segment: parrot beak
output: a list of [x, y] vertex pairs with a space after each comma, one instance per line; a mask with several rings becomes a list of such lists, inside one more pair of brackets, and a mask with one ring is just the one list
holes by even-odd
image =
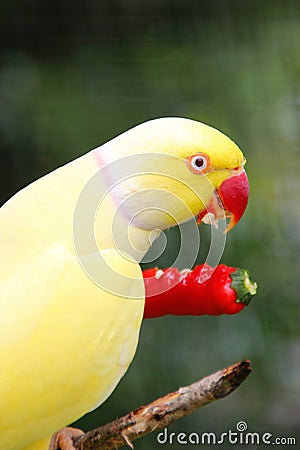
[[220, 198], [222, 202], [226, 217], [230, 217], [230, 220], [226, 228], [226, 232], [230, 231], [239, 221], [243, 215], [247, 206], [249, 194], [249, 185], [247, 176], [245, 170], [241, 168], [238, 172], [227, 179], [221, 184], [217, 191]]
[[240, 220], [247, 206], [249, 193], [249, 185], [247, 176], [245, 170], [242, 168], [234, 171], [232, 175], [223, 182], [215, 192], [206, 210], [198, 215], [198, 223], [202, 221], [206, 223], [211, 223], [217, 227], [217, 221], [226, 217], [229, 217], [230, 219], [225, 231], [226, 232], [230, 231]]

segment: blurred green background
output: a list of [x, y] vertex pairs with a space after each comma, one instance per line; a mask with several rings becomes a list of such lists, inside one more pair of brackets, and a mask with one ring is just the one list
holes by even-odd
[[[299, 313], [300, 241], [299, 224], [300, 214], [299, 195], [300, 147], [300, 3], [291, 0], [239, 1], [154, 0], [76, 1], [2, 0], [0, 6], [1, 18], [0, 35], [0, 119], [1, 197], [2, 203], [26, 184], [138, 123], [160, 116], [181, 116], [203, 121], [223, 131], [238, 143], [247, 157], [247, 169], [251, 186], [250, 203], [244, 218], [235, 230], [228, 235], [226, 248], [222, 260], [226, 264], [248, 268], [259, 284], [258, 294], [249, 308], [234, 317], [170, 317], [148, 321], [143, 324], [137, 354], [125, 377], [106, 403], [76, 424], [86, 429], [97, 426], [157, 397], [243, 358], [250, 358], [253, 364], [253, 373], [241, 388], [228, 398], [206, 407], [170, 427], [170, 431], [199, 432], [234, 430], [238, 420], [246, 420], [249, 431], [269, 432], [276, 436], [296, 436], [300, 442], [300, 347]], [[136, 448], [146, 450], [158, 447], [155, 433], [136, 442]], [[169, 243], [165, 261], [172, 258], [174, 251]]]

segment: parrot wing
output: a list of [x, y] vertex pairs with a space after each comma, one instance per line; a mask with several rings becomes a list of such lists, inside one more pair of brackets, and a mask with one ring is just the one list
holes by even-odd
[[0, 372], [0, 407], [5, 413], [0, 416], [0, 429], [6, 431], [0, 435], [0, 448], [8, 450], [20, 449], [51, 434], [101, 404], [110, 394], [125, 372], [135, 353], [144, 305], [144, 283], [139, 265], [123, 258], [115, 250], [103, 250], [103, 254], [115, 270], [123, 275], [124, 290], [129, 294], [122, 297], [101, 288], [86, 275], [76, 257], [59, 244], [53, 244], [44, 251], [19, 264], [11, 275], [0, 281], [1, 294], [0, 307], [0, 356], [3, 366]]

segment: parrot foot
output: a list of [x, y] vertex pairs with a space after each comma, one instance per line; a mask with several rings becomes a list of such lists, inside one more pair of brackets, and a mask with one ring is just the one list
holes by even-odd
[[73, 443], [73, 439], [78, 437], [84, 434], [85, 433], [81, 430], [76, 428], [69, 427], [65, 427], [53, 434], [48, 450], [78, 450], [74, 447]]

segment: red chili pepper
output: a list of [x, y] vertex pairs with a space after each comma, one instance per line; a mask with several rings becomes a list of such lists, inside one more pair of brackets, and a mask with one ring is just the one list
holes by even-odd
[[179, 272], [177, 268], [170, 268], [163, 270], [156, 268], [152, 269], [148, 269], [143, 272], [146, 294], [144, 318], [160, 317], [167, 314], [178, 315], [207, 315], [235, 314], [242, 310], [256, 293], [257, 284], [251, 281], [247, 270], [222, 265], [217, 266], [214, 271], [209, 265], [201, 265], [197, 266], [192, 270], [183, 271]]

